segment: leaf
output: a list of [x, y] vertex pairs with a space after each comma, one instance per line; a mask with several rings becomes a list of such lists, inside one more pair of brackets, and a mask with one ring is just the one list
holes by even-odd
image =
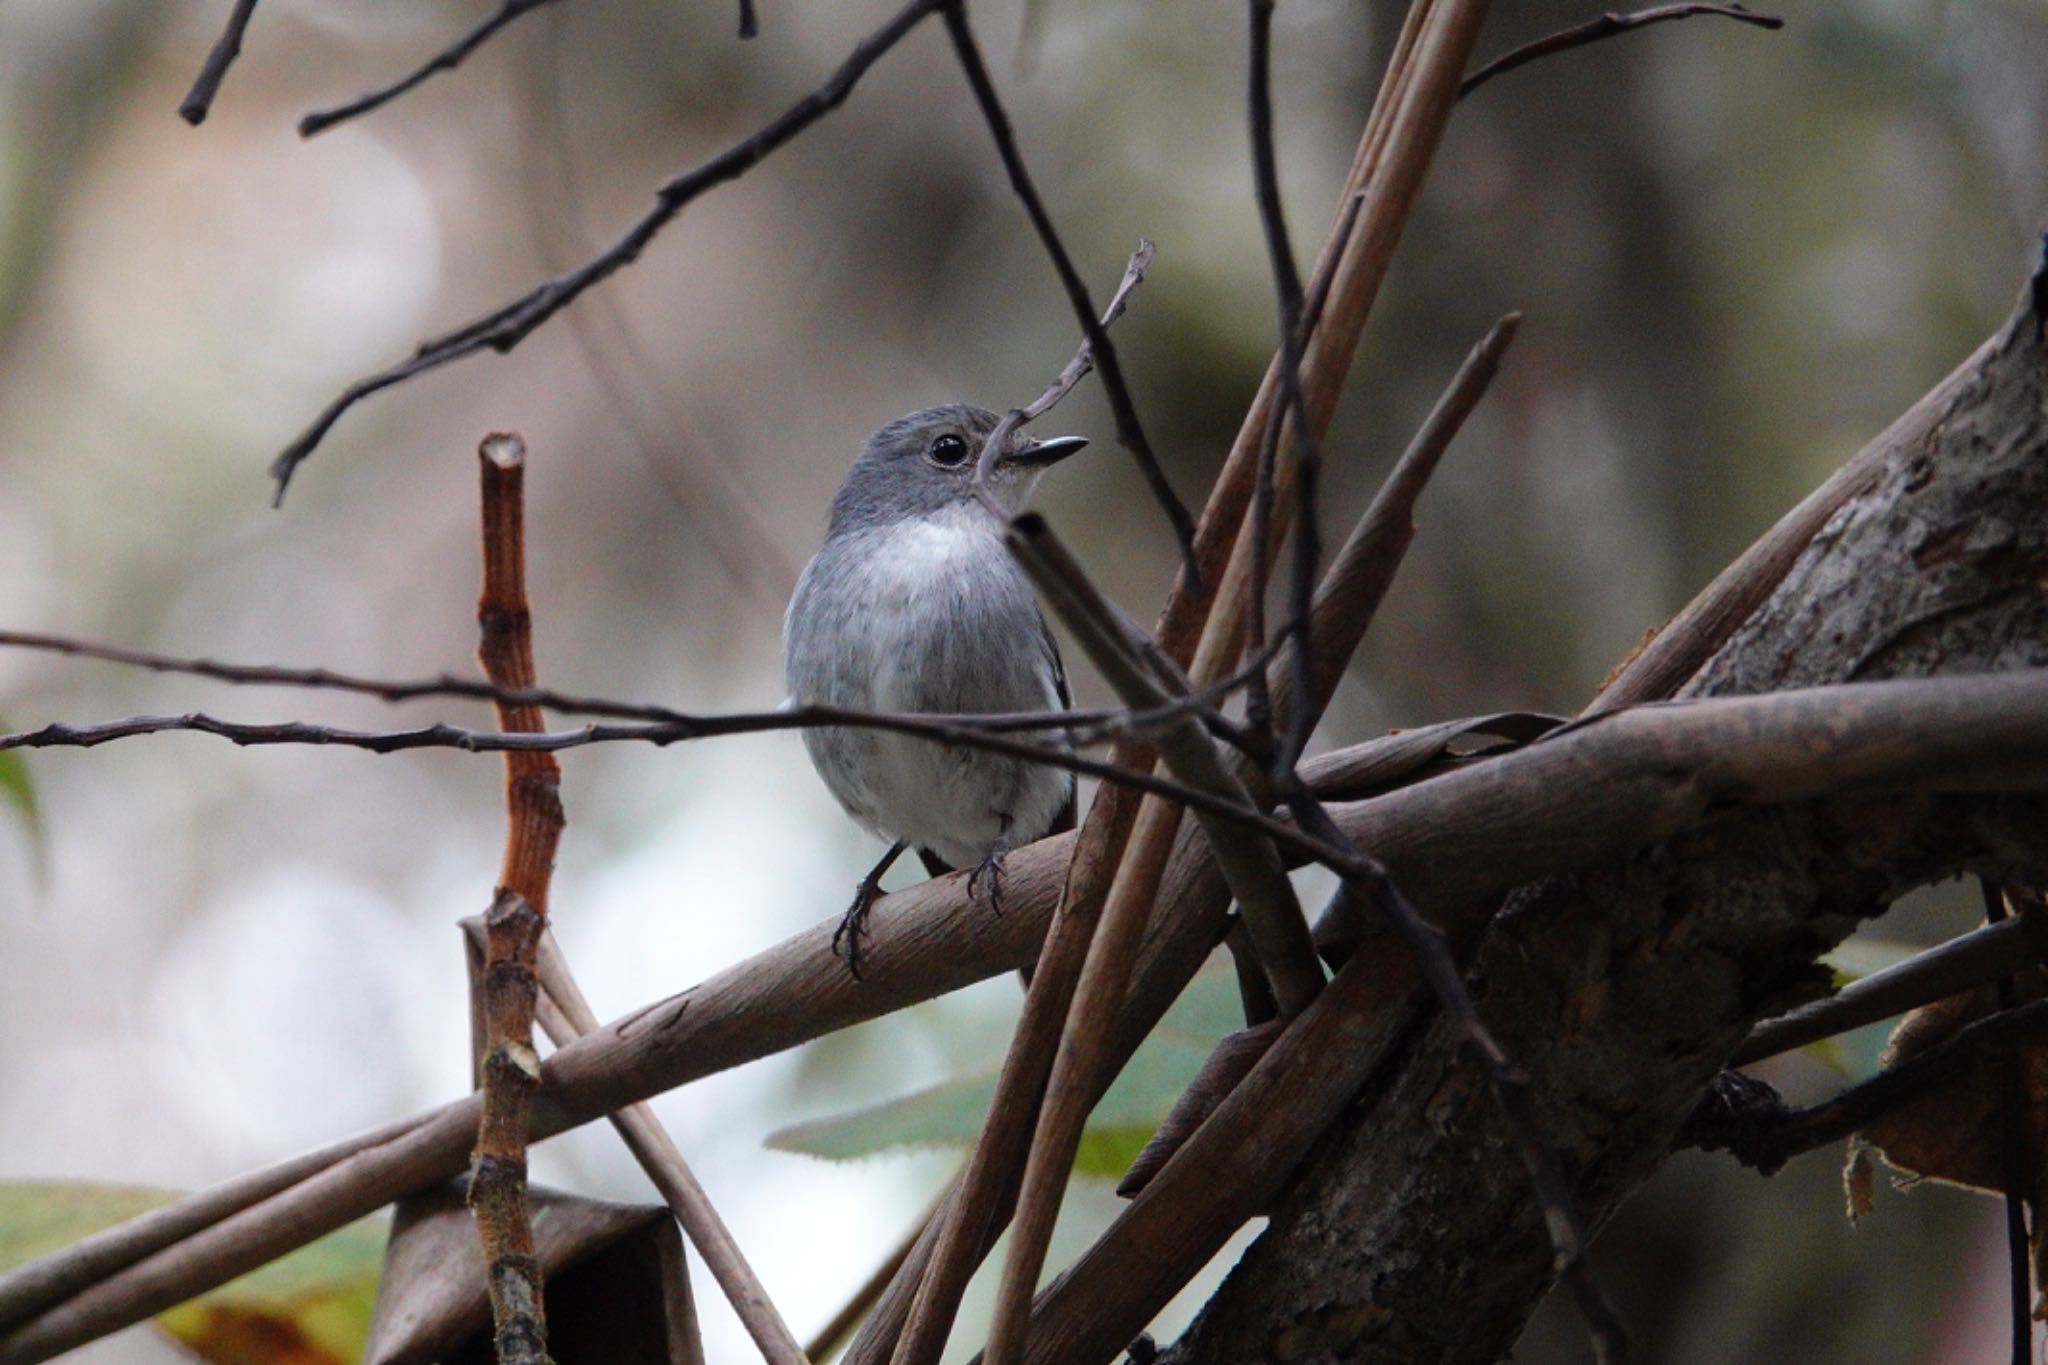
[[1821, 959], [1835, 974], [1837, 987], [1893, 967], [1925, 951], [1925, 946], [1865, 935], [1859, 935], [1838, 945]]
[[[199, 1298], [158, 1315], [156, 1324], [203, 1359], [221, 1365], [342, 1365], [360, 1359], [366, 1342], [387, 1231], [382, 1219], [365, 1219], [343, 1228]], [[92, 1182], [0, 1182], [0, 1270], [45, 1254], [175, 1198], [173, 1192]]]
[[[1137, 1052], [1092, 1112], [1074, 1163], [1077, 1174], [1114, 1180], [1122, 1175], [1222, 1036], [1241, 1024], [1241, 1009], [1231, 971], [1210, 969], [1198, 975]], [[996, 1072], [985, 1070], [850, 1113], [790, 1125], [768, 1135], [769, 1148], [841, 1161], [864, 1157], [899, 1148], [968, 1147], [979, 1131], [995, 1089]]]
[[[35, 835], [40, 832], [39, 806], [25, 755], [20, 749], [0, 751], [0, 800], [13, 807], [30, 834]], [[5, 722], [0, 720], [0, 729], [5, 729]]]

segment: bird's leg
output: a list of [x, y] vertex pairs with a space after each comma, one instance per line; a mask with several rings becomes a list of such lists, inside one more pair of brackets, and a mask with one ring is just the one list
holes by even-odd
[[988, 903], [991, 911], [998, 915], [1002, 913], [1000, 894], [1004, 860], [1009, 850], [1009, 831], [1012, 817], [1002, 813], [999, 837], [968, 876], [967, 888], [969, 899], [973, 899], [980, 884], [985, 880], [988, 886]]
[[880, 880], [907, 848], [906, 841], [898, 841], [892, 845], [858, 884], [853, 901], [836, 928], [831, 943], [834, 955], [843, 957], [856, 981], [862, 979], [859, 962], [861, 940], [866, 933], [865, 921], [872, 904], [880, 895]]

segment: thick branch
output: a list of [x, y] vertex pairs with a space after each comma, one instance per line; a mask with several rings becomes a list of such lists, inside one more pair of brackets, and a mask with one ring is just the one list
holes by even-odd
[[[1596, 1225], [1664, 1159], [1676, 1128], [1761, 1014], [1810, 997], [1820, 983], [1812, 959], [1903, 890], [1930, 877], [1968, 871], [2023, 880], [2048, 868], [2038, 805], [1897, 798], [1823, 803], [1726, 817], [1613, 864], [1580, 859], [1572, 876], [1518, 889], [1487, 934], [1471, 967], [1489, 1025], [1535, 1078], [1547, 1128], [1565, 1142], [1582, 1205]], [[1857, 677], [2012, 669], [2048, 663], [2048, 604], [2037, 584], [2048, 555], [2048, 353], [2028, 295], [1999, 337], [1907, 419], [1837, 487], [1827, 533], [1778, 563], [1775, 589], [1737, 628], [1693, 631], [1678, 657], [1717, 636], [1726, 642], [1686, 689], [1696, 695], [1761, 691]], [[1503, 1136], [1456, 1058], [1457, 1030], [1433, 1022], [1337, 1140], [1327, 1144], [1173, 1358], [1181, 1362], [1260, 1360], [1282, 1334], [1296, 1344], [1336, 1333], [1345, 1352], [1381, 1363], [1501, 1355], [1553, 1276], [1547, 1245], [1526, 1192], [1492, 1156]], [[1597, 733], [1605, 720], [1561, 731], [1527, 755]], [[1748, 562], [1767, 565], [1786, 552], [1777, 533]], [[1928, 733], [1910, 724], [1893, 737], [1910, 749]], [[1968, 689], [1988, 680], [1949, 676], [1935, 685]], [[1743, 594], [1715, 593], [1716, 613], [1726, 613]], [[1446, 1299], [1447, 1278], [1476, 1290]]]

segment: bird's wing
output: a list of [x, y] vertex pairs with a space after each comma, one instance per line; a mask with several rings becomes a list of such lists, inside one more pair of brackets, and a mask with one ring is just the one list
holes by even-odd
[[[1050, 664], [1055, 691], [1060, 709], [1071, 710], [1073, 705], [1070, 687], [1057, 641], [1041, 616], [1041, 640]], [[1076, 828], [1076, 779], [1069, 773], [1067, 798], [1047, 833], [1062, 833]]]

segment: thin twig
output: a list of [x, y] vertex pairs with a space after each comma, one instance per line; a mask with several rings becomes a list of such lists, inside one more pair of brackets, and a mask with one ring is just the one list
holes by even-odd
[[454, 70], [500, 30], [528, 12], [548, 4], [553, 0], [501, 0], [498, 10], [404, 77], [368, 92], [344, 104], [309, 113], [302, 118], [298, 126], [300, 137], [310, 138], [338, 125], [369, 113], [417, 87], [437, 73]]
[[[1086, 337], [1072, 358], [1042, 393], [1027, 406], [1008, 412], [984, 441], [976, 463], [976, 487], [987, 497], [987, 482], [1011, 433], [1043, 415], [1060, 401], [1093, 369], [1093, 349]], [[1142, 282], [1156, 252], [1152, 242], [1142, 238], [1101, 317], [1104, 332], [1120, 318], [1134, 289]]]
[[1745, 1066], [1988, 984], [2019, 967], [2048, 960], [2048, 936], [2021, 917], [1991, 923], [1854, 982], [1826, 998], [1757, 1025], [1731, 1058], [1730, 1065]]
[[1784, 19], [1752, 11], [1739, 4], [1682, 3], [1666, 5], [1626, 14], [1610, 11], [1594, 19], [1518, 47], [1486, 63], [1463, 79], [1458, 92], [1461, 98], [1494, 77], [1540, 58], [1622, 34], [1653, 24], [1700, 15], [1720, 16], [1770, 30], [1783, 28]]
[[1273, 465], [1278, 457], [1281, 436], [1292, 421], [1296, 500], [1294, 520], [1295, 554], [1289, 595], [1290, 613], [1285, 632], [1295, 640], [1291, 720], [1267, 759], [1276, 770], [1292, 769], [1306, 746], [1317, 712], [1310, 702], [1313, 686], [1312, 604], [1321, 545], [1314, 507], [1321, 463], [1301, 381], [1303, 289], [1288, 234], [1280, 195], [1271, 98], [1270, 41], [1274, 0], [1250, 0], [1248, 108], [1256, 200], [1267, 245], [1279, 314], [1281, 420], [1271, 422], [1261, 457], [1252, 533], [1253, 572], [1246, 602], [1249, 638], [1255, 652], [1264, 645], [1263, 608], [1269, 564]]
[[[452, 676], [403, 680], [366, 678], [325, 669], [235, 664], [154, 653], [46, 634], [0, 630], [0, 647], [18, 647], [109, 662], [160, 672], [198, 676], [230, 684], [294, 687], [371, 695], [391, 703], [434, 697], [462, 698], [643, 722], [661, 731], [638, 735], [622, 732], [593, 737], [602, 740], [637, 738], [659, 743], [769, 730], [839, 725], [859, 726], [872, 716], [886, 725], [934, 722], [960, 729], [1000, 734], [1048, 730], [1064, 731], [1072, 743], [1091, 744], [1125, 734], [1141, 733], [1193, 711], [1220, 704], [1250, 676], [1249, 668], [1152, 714], [1123, 708], [949, 715], [938, 713], [875, 713], [814, 707], [784, 708], [774, 711], [713, 714], [683, 712], [665, 706], [567, 694], [544, 688], [499, 688], [484, 680]], [[298, 742], [359, 743], [336, 732], [328, 738], [308, 737]], [[485, 736], [492, 733], [445, 726], [447, 734]], [[96, 743], [126, 735], [108, 734], [69, 743]], [[107, 727], [72, 727], [92, 734]], [[473, 747], [451, 738], [448, 747]], [[402, 743], [395, 747], [436, 747]]]
[[956, 1178], [948, 1183], [870, 1275], [804, 1347], [808, 1358], [823, 1365], [847, 1340], [866, 1315], [875, 1308], [920, 1244], [927, 1241], [937, 1218], [958, 1183]]
[[770, 154], [841, 105], [865, 73], [945, 0], [911, 0], [890, 20], [864, 38], [824, 82], [757, 131], [659, 188], [654, 206], [617, 241], [593, 259], [460, 328], [422, 343], [410, 359], [354, 382], [278, 455], [271, 466], [276, 502], [280, 503], [295, 471], [345, 413], [368, 396], [484, 350], [505, 354], [568, 304], [633, 261], [686, 206], [709, 189], [742, 176]]
[[[549, 886], [563, 824], [559, 766], [550, 752], [508, 752], [504, 758], [507, 834], [496, 898], [485, 920], [488, 956], [480, 983], [485, 1034], [481, 1076], [481, 1110], [468, 1195], [486, 1267], [498, 1365], [548, 1365], [541, 1265], [535, 1251], [527, 1187], [527, 1153], [533, 1097], [540, 1084], [540, 1064], [533, 1043], [537, 944], [547, 925]], [[487, 676], [501, 688], [531, 688], [537, 682], [531, 616], [526, 594], [524, 530], [524, 444], [516, 435], [496, 434], [485, 439], [478, 450], [482, 492], [483, 587], [478, 603], [479, 659]], [[508, 732], [538, 731], [543, 722], [538, 706], [497, 705], [499, 725]]]
[[210, 52], [178, 111], [181, 118], [194, 127], [205, 121], [227, 71], [239, 55], [243, 39], [257, 4], [257, 0], [236, 0], [223, 32]]
[[1170, 486], [1140, 422], [1108, 330], [1098, 318], [1092, 299], [1033, 183], [970, 26], [963, 0], [941, 0], [940, 10], [957, 57], [1005, 167], [1011, 185], [1056, 270], [1102, 379], [1115, 421], [1119, 442], [1132, 454], [1154, 498], [1169, 519], [1183, 558], [1184, 572], [1199, 580], [1200, 571], [1194, 552], [1194, 523], [1187, 509]]
[[[647, 1104], [638, 1101], [608, 1115], [641, 1167], [659, 1190], [768, 1365], [807, 1365], [807, 1358], [730, 1231], [669, 1134]], [[543, 933], [535, 961], [544, 999], [553, 1003], [555, 1011], [541, 1013], [541, 1021], [558, 1048], [602, 1028], [551, 933]]]
[[[1511, 313], [1498, 320], [1473, 347], [1335, 555], [1315, 595], [1311, 611], [1313, 650], [1309, 655], [1309, 704], [1311, 716], [1319, 719], [1364, 638], [1414, 536], [1416, 504], [1444, 455], [1489, 387], [1520, 326], [1521, 314]], [[1297, 660], [1284, 660], [1272, 670], [1269, 684], [1283, 699], [1278, 716], [1293, 732], [1302, 728], [1287, 693], [1279, 690], [1281, 680], [1299, 673]], [[1302, 651], [1304, 641], [1289, 641], [1287, 648]]]

